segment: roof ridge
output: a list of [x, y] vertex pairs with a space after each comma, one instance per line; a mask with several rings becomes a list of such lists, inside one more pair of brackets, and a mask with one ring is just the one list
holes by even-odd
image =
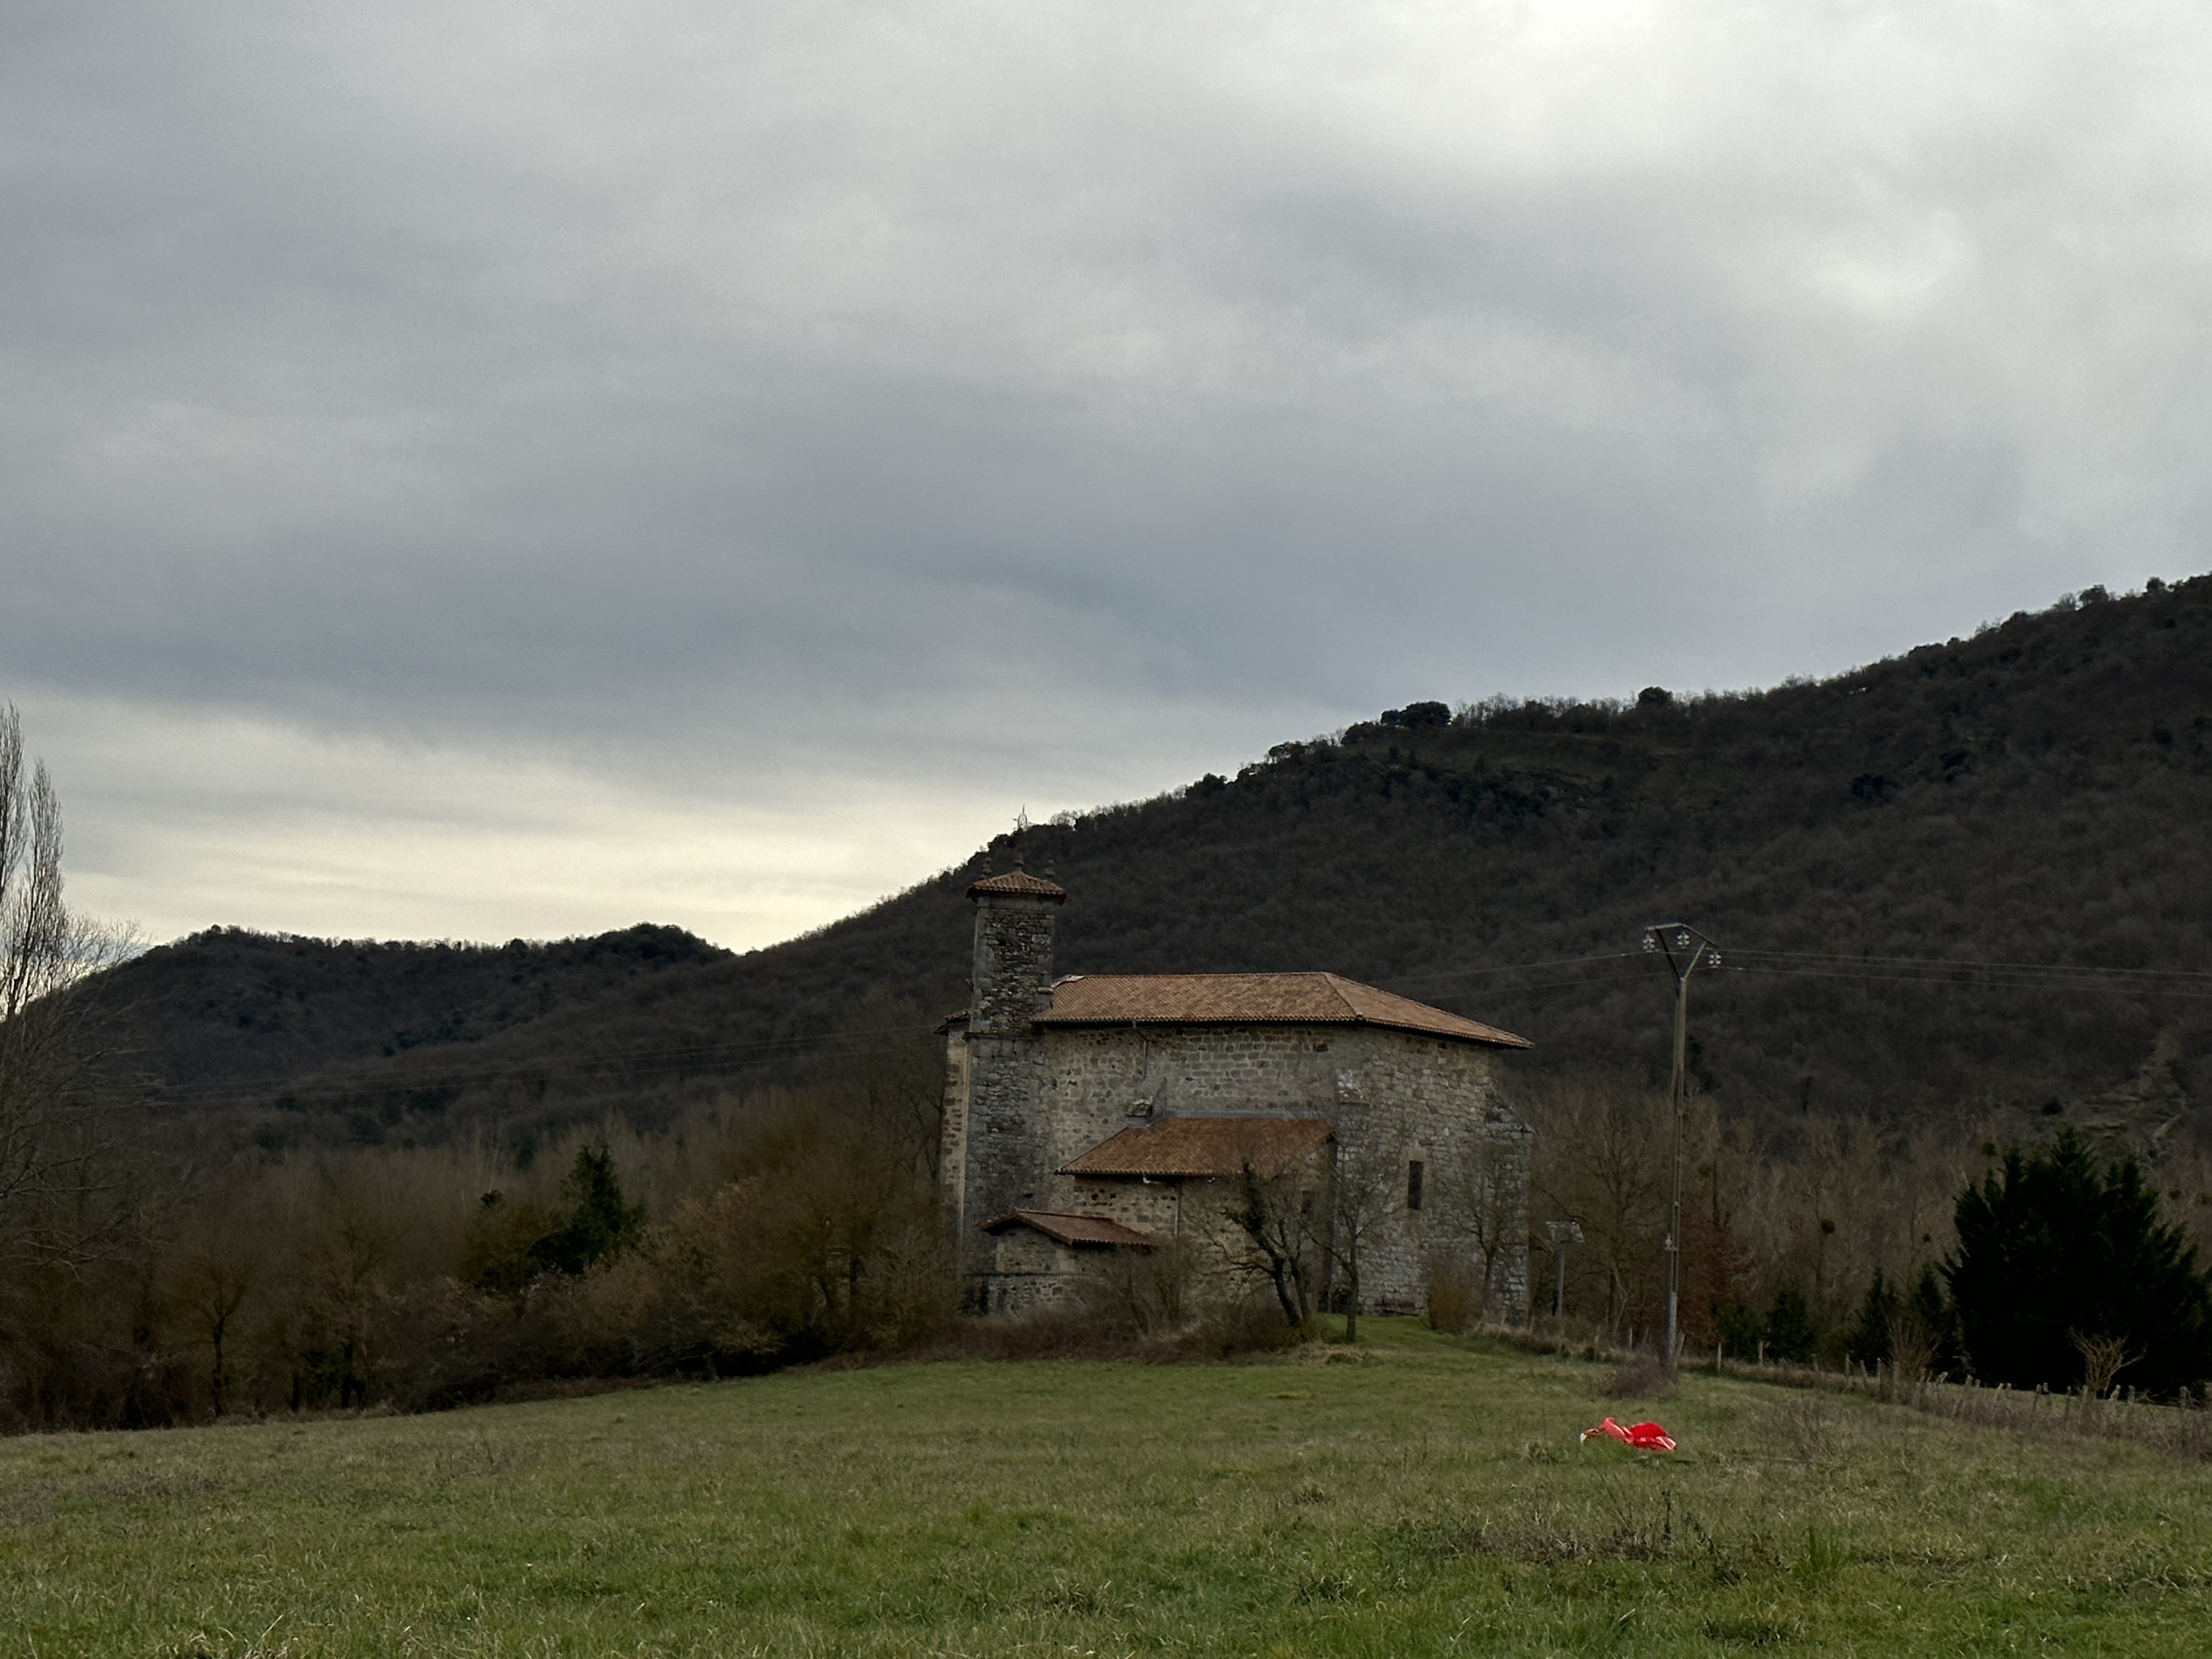
[[1364, 1014], [1354, 1000], [1346, 993], [1346, 985], [1356, 983], [1330, 971], [1322, 970], [1321, 975], [1329, 989], [1356, 1022], [1367, 1024]]
[[1291, 970], [1177, 970], [1164, 972], [1089, 973], [1062, 975], [1062, 980], [1091, 979], [1194, 979], [1312, 978], [1337, 979], [1341, 977], [1326, 970], [1308, 969]]
[[1065, 889], [1054, 881], [1032, 875], [1024, 868], [1018, 869], [1002, 874], [984, 876], [966, 888], [966, 896], [984, 896], [1038, 897], [1058, 902], [1064, 902], [1067, 895]]
[[1357, 1026], [1409, 1032], [1510, 1049], [1531, 1047], [1526, 1039], [1471, 1018], [1323, 969], [1179, 974], [1070, 975], [1055, 981], [1054, 1003], [1036, 1019], [1040, 1026], [1137, 1024], [1269, 1024]]

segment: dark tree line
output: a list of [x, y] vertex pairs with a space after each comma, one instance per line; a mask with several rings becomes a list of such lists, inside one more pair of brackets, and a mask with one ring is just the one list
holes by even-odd
[[1959, 1190], [1952, 1208], [1949, 1249], [1903, 1276], [1877, 1266], [1849, 1322], [1822, 1316], [1797, 1275], [1784, 1278], [1765, 1304], [1722, 1303], [1712, 1307], [1717, 1338], [1739, 1357], [1897, 1370], [1913, 1376], [1945, 1376], [2019, 1388], [2102, 1394], [2118, 1385], [2160, 1399], [2202, 1395], [2212, 1376], [2212, 1282], [2186, 1230], [2171, 1220], [2135, 1158], [2102, 1160], [2069, 1126], [2038, 1147], [2008, 1147], [1986, 1172]]
[[2050, 1146], [2033, 1153], [2013, 1149], [1998, 1169], [1960, 1194], [1955, 1218], [1958, 1245], [1947, 1272], [1957, 1319], [1957, 1339], [1973, 1370], [1992, 1381], [2059, 1388], [2076, 1384], [2109, 1353], [2112, 1376], [2160, 1397], [2200, 1386], [2212, 1373], [2212, 1290], [2184, 1231], [2162, 1220], [2159, 1200], [2132, 1158], [2104, 1166], [2070, 1129], [2062, 1129]]

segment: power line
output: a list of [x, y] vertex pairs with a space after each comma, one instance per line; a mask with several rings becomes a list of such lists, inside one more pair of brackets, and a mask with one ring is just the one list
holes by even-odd
[[[587, 1065], [620, 1065], [631, 1060], [672, 1057], [709, 1057], [722, 1051], [739, 1052], [855, 1040], [878, 1036], [921, 1035], [929, 1027], [901, 1027], [715, 1042], [698, 1042], [647, 1048], [611, 1050], [578, 1060], [535, 1062], [538, 1065], [568, 1068]], [[234, 1079], [222, 1085], [204, 1085], [230, 1091], [283, 1087], [299, 1073], [281, 1073], [255, 1078]], [[343, 1079], [326, 1079], [322, 1086], [339, 1086]], [[194, 1085], [181, 1085], [179, 1092], [188, 1092]], [[396, 1064], [401, 1055], [386, 1056]]]
[[[180, 1105], [264, 1104], [271, 1094], [299, 1103], [422, 1092], [510, 1083], [530, 1084], [599, 1073], [618, 1079], [703, 1072], [719, 1074], [777, 1065], [809, 1048], [825, 1048], [882, 1036], [920, 1036], [929, 1028], [914, 1027], [677, 1048], [629, 1051], [566, 1061], [524, 1062], [504, 1067], [420, 1073], [407, 1077], [328, 1080], [307, 1088], [287, 1087], [285, 1079], [199, 1085], [155, 1085], [164, 1103]], [[736, 1056], [763, 1048], [784, 1050], [747, 1060]], [[659, 1063], [639, 1063], [659, 1058]]]
[[1531, 985], [1504, 987], [1503, 994], [1518, 994], [1555, 989], [1576, 988], [1580, 987], [1648, 980], [1653, 976], [1649, 972], [1637, 971], [1547, 981]]
[[[693, 1073], [720, 1075], [762, 1070], [809, 1054], [823, 1054], [877, 1038], [919, 1036], [932, 1028], [901, 1027], [736, 1041], [696, 1042], [616, 1050], [565, 1060], [528, 1061], [395, 1077], [383, 1072], [325, 1077], [301, 1089], [286, 1073], [206, 1085], [155, 1085], [158, 1099], [179, 1106], [264, 1105], [273, 1096], [301, 1103], [586, 1079], [596, 1076], [616, 1081]], [[1736, 946], [1717, 971], [1984, 990], [2094, 992], [2212, 1000], [2212, 972], [1793, 951]], [[1393, 986], [1413, 986], [1638, 960], [1638, 952], [1618, 951], [1393, 978]], [[1499, 994], [1520, 995], [1647, 980], [1648, 971], [1582, 975], [1495, 988]]]
[[1493, 975], [1611, 961], [1637, 956], [1637, 952], [1618, 951], [1589, 956], [1503, 965], [1487, 968], [1472, 968], [1442, 971], [1419, 975], [1394, 977], [1392, 983], [1402, 985], [1431, 983], [1440, 980]]
[[1765, 949], [1756, 947], [1731, 947], [1731, 957], [1763, 957], [1855, 964], [1879, 964], [1935, 969], [1961, 969], [2033, 973], [2192, 979], [2212, 982], [2212, 971], [2180, 969], [2116, 968], [2088, 964], [2045, 963], [1879, 955], [1869, 953], [1850, 954]]
[[[165, 1103], [183, 1105], [257, 1103], [262, 1095], [284, 1095], [299, 1101], [342, 1098], [353, 1095], [383, 1095], [513, 1082], [534, 1082], [608, 1071], [627, 1076], [660, 1075], [695, 1069], [720, 1071], [753, 1069], [816, 1048], [879, 1037], [924, 1036], [932, 1027], [900, 1027], [720, 1042], [701, 1042], [606, 1052], [570, 1060], [523, 1061], [490, 1067], [430, 1072], [396, 1079], [383, 1071], [319, 1078], [305, 1089], [295, 1085], [298, 1073], [280, 1073], [213, 1083], [155, 1085]], [[1620, 960], [1635, 953], [1613, 952], [1483, 969], [1456, 969], [1392, 981], [1395, 984], [1419, 984], [1455, 978], [1492, 975]], [[1611, 975], [1513, 987], [1515, 993], [1540, 991], [1635, 975]]]
[[1840, 969], [1799, 968], [1757, 963], [1729, 963], [1718, 972], [1835, 979], [1860, 981], [1976, 990], [2026, 990], [2168, 997], [2189, 1000], [2212, 1000], [2212, 985], [2206, 985], [2201, 976], [2191, 975], [2179, 984], [2136, 980], [2118, 982], [2087, 973], [2075, 977], [2006, 975], [1979, 977], [1948, 976], [1929, 973], [1849, 972]]

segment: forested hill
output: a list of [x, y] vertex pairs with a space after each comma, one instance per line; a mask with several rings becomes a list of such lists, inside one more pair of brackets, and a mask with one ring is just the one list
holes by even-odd
[[[1282, 744], [1234, 777], [1029, 830], [1023, 854], [1064, 884], [1062, 971], [1332, 969], [1522, 1031], [1540, 1046], [1514, 1065], [1528, 1078], [1580, 1069], [1650, 1079], [1666, 1065], [1669, 981], [1636, 946], [1647, 921], [1682, 919], [1720, 942], [1724, 964], [1693, 991], [1695, 1071], [1726, 1108], [1765, 1118], [1848, 1109], [1894, 1117], [1975, 1103], [2177, 1124], [2212, 1085], [2212, 577], [2118, 599], [2098, 592], [1834, 679], [1741, 696], [1674, 696], [1654, 689], [1632, 704], [1413, 705], [1328, 739]], [[681, 1097], [781, 1077], [852, 1047], [893, 1042], [963, 1000], [970, 879], [1012, 854], [1005, 840], [953, 871], [814, 935], [736, 957], [663, 928], [538, 947], [353, 946], [217, 932], [153, 952], [110, 976], [142, 1066], [179, 1103], [244, 1115], [270, 1136], [409, 1137], [622, 1108], [651, 1118]]]

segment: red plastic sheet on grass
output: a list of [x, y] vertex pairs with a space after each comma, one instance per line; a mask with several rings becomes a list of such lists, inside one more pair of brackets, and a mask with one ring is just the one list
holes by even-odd
[[1596, 1436], [1607, 1436], [1638, 1449], [1672, 1453], [1676, 1449], [1676, 1443], [1656, 1422], [1645, 1422], [1625, 1427], [1608, 1416], [1597, 1426], [1583, 1432], [1579, 1440], [1585, 1442]]

